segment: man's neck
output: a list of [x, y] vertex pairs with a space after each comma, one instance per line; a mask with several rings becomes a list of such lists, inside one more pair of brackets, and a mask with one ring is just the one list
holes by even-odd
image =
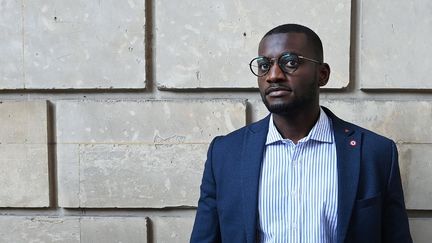
[[296, 144], [301, 139], [308, 135], [310, 131], [316, 123], [319, 117], [320, 109], [319, 104], [311, 109], [304, 109], [284, 114], [273, 114], [273, 122], [277, 129], [284, 139], [289, 139]]

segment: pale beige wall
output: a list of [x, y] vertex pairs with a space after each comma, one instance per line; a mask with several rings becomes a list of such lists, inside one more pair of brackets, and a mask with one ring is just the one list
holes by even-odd
[[256, 53], [257, 43], [266, 31], [278, 24], [294, 22], [309, 26], [322, 37], [326, 59], [333, 70], [330, 82], [322, 91], [322, 102], [341, 117], [394, 139], [400, 151], [400, 164], [413, 237], [418, 242], [428, 242], [432, 237], [432, 84], [432, 49], [428, 40], [432, 38], [432, 4], [429, 0], [407, 1], [373, 0], [288, 1], [254, 2], [243, 0], [202, 1], [194, 0], [175, 1], [113, 0], [86, 1], [46, 0], [0, 0], [0, 141], [0, 242], [28, 242], [32, 240], [46, 242], [187, 242], [192, 227], [202, 170], [208, 144], [214, 136], [224, 134], [264, 117], [267, 113], [259, 98], [255, 76], [249, 73], [248, 62]]

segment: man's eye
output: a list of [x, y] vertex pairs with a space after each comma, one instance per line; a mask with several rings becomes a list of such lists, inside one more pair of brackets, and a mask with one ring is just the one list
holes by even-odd
[[259, 65], [258, 63], [259, 70], [263, 71], [267, 71], [270, 67], [271, 66], [267, 63], [260, 63]]
[[287, 62], [285, 64], [286, 67], [289, 68], [295, 68], [299, 66], [299, 62], [296, 60], [287, 60]]

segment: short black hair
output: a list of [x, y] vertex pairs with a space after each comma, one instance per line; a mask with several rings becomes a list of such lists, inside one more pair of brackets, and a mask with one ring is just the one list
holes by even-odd
[[284, 33], [302, 33], [306, 35], [308, 42], [309, 45], [311, 45], [318, 60], [319, 61], [323, 62], [323, 48], [321, 40], [317, 34], [314, 31], [307, 27], [302, 25], [296, 24], [284, 24], [276, 27], [272, 29], [265, 34], [262, 39], [270, 35]]

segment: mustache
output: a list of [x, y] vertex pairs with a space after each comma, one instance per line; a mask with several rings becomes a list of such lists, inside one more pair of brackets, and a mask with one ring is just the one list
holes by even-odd
[[265, 91], [266, 96], [267, 95], [271, 93], [271, 92], [284, 90], [285, 91], [292, 91], [292, 89], [290, 87], [282, 85], [278, 84], [280, 85], [273, 85], [269, 86]]

